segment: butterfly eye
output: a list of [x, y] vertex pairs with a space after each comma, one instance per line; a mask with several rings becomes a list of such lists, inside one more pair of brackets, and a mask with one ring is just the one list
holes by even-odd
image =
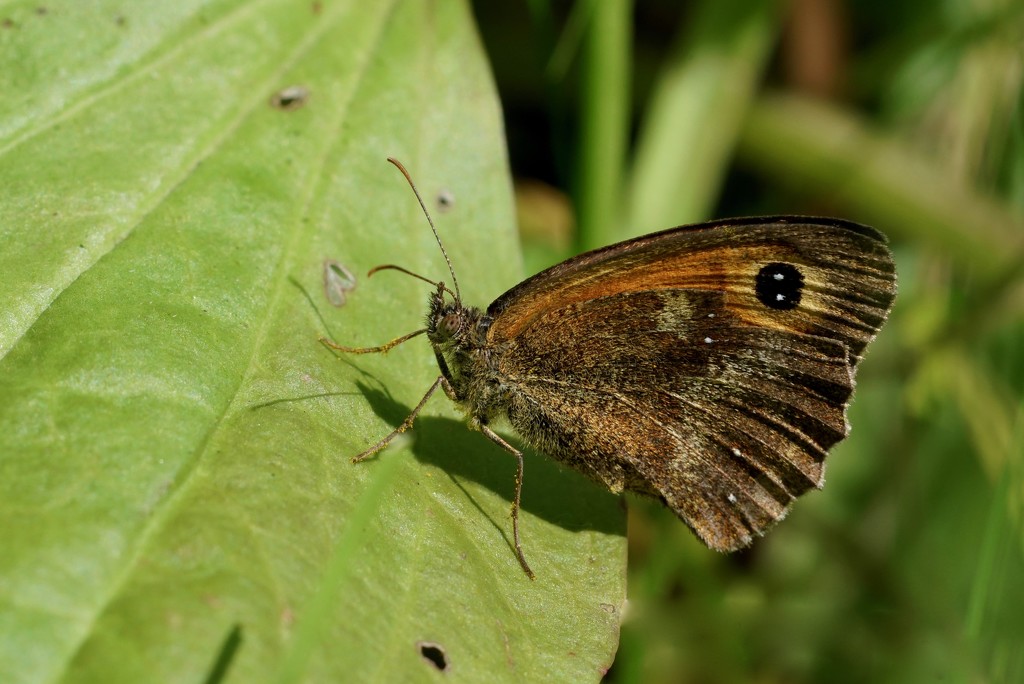
[[452, 337], [457, 333], [461, 326], [461, 318], [457, 313], [453, 312], [444, 315], [440, 323], [441, 331], [448, 337]]
[[790, 310], [796, 308], [801, 300], [804, 278], [802, 273], [792, 264], [782, 263], [769, 263], [761, 268], [756, 278], [755, 288], [758, 299], [767, 307], [777, 310]]

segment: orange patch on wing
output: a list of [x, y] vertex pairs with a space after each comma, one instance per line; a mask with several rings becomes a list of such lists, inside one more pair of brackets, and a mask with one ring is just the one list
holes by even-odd
[[757, 273], [765, 264], [781, 261], [800, 263], [795, 251], [775, 245], [697, 250], [682, 250], [666, 253], [653, 250], [615, 257], [602, 264], [592, 264], [576, 273], [567, 272], [554, 279], [543, 289], [518, 298], [497, 319], [489, 332], [490, 339], [512, 338], [531, 325], [533, 320], [550, 310], [563, 308], [576, 303], [628, 292], [667, 290], [701, 290], [725, 293], [726, 308], [738, 318], [753, 325], [804, 330], [799, 314], [768, 309], [758, 301], [754, 288]]

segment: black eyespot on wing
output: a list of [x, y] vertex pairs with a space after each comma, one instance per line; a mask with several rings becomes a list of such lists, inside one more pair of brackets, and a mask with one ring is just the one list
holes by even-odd
[[777, 310], [790, 310], [796, 308], [801, 300], [804, 278], [798, 268], [791, 264], [785, 263], [769, 263], [761, 268], [756, 278], [755, 289], [758, 299], [767, 307]]

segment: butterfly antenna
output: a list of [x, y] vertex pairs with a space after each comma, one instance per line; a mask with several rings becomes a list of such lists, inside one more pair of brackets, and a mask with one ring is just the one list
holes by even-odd
[[401, 162], [391, 156], [386, 159], [399, 169], [406, 179], [415, 195], [428, 222], [446, 262], [453, 281], [454, 293], [457, 302], [461, 302], [460, 292], [457, 280], [452, 264], [440, 238], [433, 221], [409, 173]]

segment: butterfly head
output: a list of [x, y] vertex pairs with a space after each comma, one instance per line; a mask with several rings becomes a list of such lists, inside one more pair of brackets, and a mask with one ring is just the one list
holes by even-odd
[[436, 291], [431, 295], [427, 319], [427, 336], [435, 348], [442, 349], [473, 347], [480, 333], [482, 313], [478, 308], [464, 306], [456, 296], [447, 299], [445, 293], [452, 294], [443, 283], [438, 283]]

